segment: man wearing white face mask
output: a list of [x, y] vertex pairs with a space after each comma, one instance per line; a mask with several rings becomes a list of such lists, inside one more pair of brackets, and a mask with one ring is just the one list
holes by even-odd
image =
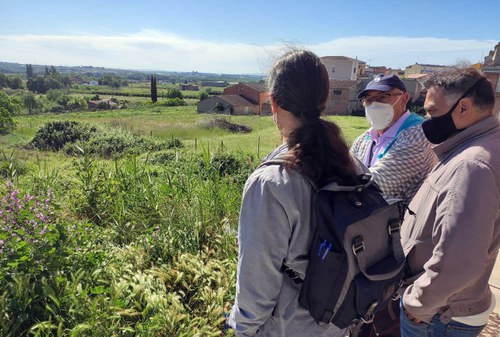
[[352, 152], [369, 167], [378, 185], [387, 196], [399, 198], [409, 202], [415, 194], [435, 162], [436, 158], [431, 149], [431, 145], [424, 135], [421, 126], [423, 118], [410, 112], [406, 107], [409, 97], [404, 84], [397, 75], [384, 75], [380, 74], [366, 86], [364, 90], [359, 93], [358, 97], [362, 102], [365, 109], [366, 116], [371, 126], [366, 132], [356, 139], [351, 148]]
[[[367, 119], [372, 127], [356, 139], [351, 148], [351, 152], [362, 161], [370, 170], [380, 188], [387, 197], [400, 198], [409, 203], [427, 176], [436, 161], [436, 156], [431, 149], [431, 145], [424, 135], [421, 125], [423, 118], [406, 109], [409, 98], [405, 85], [398, 76], [381, 74], [367, 84], [366, 88], [357, 95], [363, 104]], [[393, 301], [387, 310], [377, 313], [373, 323], [364, 326], [359, 336], [400, 337], [399, 319], [398, 315], [399, 311], [398, 301]]]

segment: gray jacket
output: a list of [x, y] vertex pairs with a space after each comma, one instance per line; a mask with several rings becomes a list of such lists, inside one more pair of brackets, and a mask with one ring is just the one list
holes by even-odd
[[[258, 168], [248, 179], [244, 188], [239, 227], [239, 256], [235, 304], [231, 312], [229, 322], [238, 336], [294, 337], [345, 336], [345, 331], [333, 325], [317, 325], [307, 310], [300, 307], [297, 298], [301, 287], [280, 271], [283, 262], [304, 277], [307, 266], [307, 256], [313, 233], [311, 226], [311, 218], [312, 188], [303, 176], [294, 170], [288, 170], [278, 164]], [[280, 147], [268, 159], [286, 150], [286, 147]]]
[[487, 310], [491, 303], [491, 293], [488, 283], [500, 245], [500, 127], [498, 119], [493, 116], [483, 120], [452, 137], [434, 148], [439, 160], [409, 206], [417, 215], [406, 215], [402, 230], [402, 242], [412, 274], [424, 273], [406, 289], [403, 298], [404, 307], [415, 317], [428, 323], [437, 312], [445, 312], [443, 319], [479, 314]]

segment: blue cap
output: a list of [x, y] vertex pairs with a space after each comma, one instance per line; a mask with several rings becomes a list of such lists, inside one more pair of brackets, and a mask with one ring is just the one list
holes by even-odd
[[367, 91], [374, 90], [386, 92], [391, 90], [394, 88], [400, 89], [401, 91], [406, 92], [407, 91], [405, 85], [397, 75], [390, 75], [378, 74], [373, 80], [369, 82], [364, 90], [359, 93], [357, 97], [360, 99], [366, 95]]

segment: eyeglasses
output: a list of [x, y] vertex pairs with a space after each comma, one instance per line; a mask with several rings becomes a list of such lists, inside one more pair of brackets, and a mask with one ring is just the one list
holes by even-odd
[[393, 95], [394, 96], [400, 96], [404, 93], [384, 93], [373, 96], [366, 96], [360, 99], [360, 102], [365, 105], [369, 105], [373, 102], [387, 103]]

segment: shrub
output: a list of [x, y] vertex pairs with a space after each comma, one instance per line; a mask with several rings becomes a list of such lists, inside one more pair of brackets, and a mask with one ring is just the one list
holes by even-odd
[[204, 158], [199, 158], [200, 176], [207, 177], [211, 172], [215, 172], [218, 176], [227, 178], [239, 184], [243, 184], [251, 173], [255, 168], [255, 158], [249, 155], [241, 153], [230, 153], [220, 152], [213, 155], [211, 155], [208, 161]]
[[55, 105], [54, 105], [48, 109], [48, 112], [53, 113], [60, 113], [64, 112], [65, 109], [64, 106], [57, 104]]
[[229, 131], [235, 133], [248, 133], [252, 131], [251, 127], [237, 124], [229, 122], [226, 118], [222, 117], [214, 117], [208, 118], [202, 120], [198, 122], [201, 127], [208, 128], [218, 128]]
[[409, 104], [407, 108], [409, 110], [412, 112], [417, 114], [423, 117], [427, 116], [426, 115], [426, 112], [422, 104]]
[[42, 150], [51, 150], [56, 151], [60, 150], [68, 143], [74, 143], [78, 141], [88, 141], [90, 138], [97, 130], [96, 128], [89, 125], [73, 121], [57, 121], [55, 122], [49, 122], [39, 129], [33, 139], [30, 143], [29, 146]]
[[12, 117], [13, 117], [11, 113], [6, 109], [0, 106], [0, 135], [9, 133], [15, 129], [16, 125]]
[[165, 106], [185, 106], [188, 104], [181, 98], [175, 97], [177, 98], [171, 98], [163, 99], [157, 103], [158, 105]]
[[52, 90], [47, 91], [46, 96], [46, 97], [49, 101], [58, 102], [65, 96], [65, 93], [61, 90], [54, 89]]
[[178, 159], [178, 155], [177, 152], [172, 151], [168, 150], [163, 151], [153, 152], [153, 153], [140, 156], [140, 160], [141, 159], [146, 163], [152, 165], [165, 165], [170, 163]]
[[181, 91], [178, 89], [174, 88], [170, 88], [169, 90], [168, 88], [166, 95], [165, 93], [164, 97], [169, 98], [176, 98], [183, 99], [183, 95]]
[[87, 106], [87, 102], [84, 98], [72, 97], [71, 97], [67, 103], [66, 108], [69, 110], [78, 110], [85, 109]]
[[109, 159], [115, 157], [119, 157], [125, 155], [133, 154], [137, 155], [141, 153], [183, 147], [183, 143], [177, 139], [173, 139], [166, 141], [159, 141], [152, 138], [135, 135], [123, 129], [114, 129], [110, 130], [104, 129], [100, 129], [87, 139], [82, 139], [77, 142], [68, 144], [64, 149], [67, 154], [72, 155], [81, 154], [81, 151], [76, 147], [83, 149], [85, 153], [95, 155]]
[[353, 116], [364, 117], [365, 115], [365, 111], [361, 109], [362, 110], [352, 110], [351, 112], [351, 116]]

